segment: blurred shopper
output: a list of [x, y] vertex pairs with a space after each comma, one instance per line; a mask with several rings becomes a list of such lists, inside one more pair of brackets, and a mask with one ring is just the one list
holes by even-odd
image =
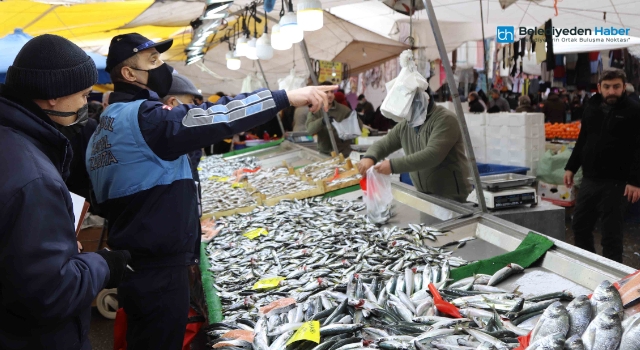
[[527, 96], [520, 96], [518, 100], [518, 107], [516, 108], [516, 112], [519, 113], [526, 112], [530, 113], [534, 112], [534, 108], [532, 107], [530, 98]]
[[491, 89], [491, 94], [492, 100], [490, 104], [490, 108], [497, 107], [500, 113], [501, 112], [509, 112], [511, 109], [507, 100], [501, 96], [499, 90], [495, 89]]
[[566, 122], [566, 113], [567, 107], [563, 101], [561, 101], [559, 96], [556, 92], [551, 92], [545, 102], [542, 110], [545, 116], [545, 122], [554, 123], [562, 123]]
[[486, 108], [486, 107], [483, 102], [480, 98], [477, 92], [471, 92], [468, 97], [469, 107], [469, 112], [476, 113], [480, 113], [485, 112]]

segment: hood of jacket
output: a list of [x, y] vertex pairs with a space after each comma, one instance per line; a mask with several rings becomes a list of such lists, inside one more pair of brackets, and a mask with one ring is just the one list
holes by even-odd
[[68, 177], [71, 160], [73, 155], [71, 146], [69, 140], [53, 126], [53, 121], [32, 101], [21, 98], [14, 95], [2, 84], [0, 84], [0, 125], [14, 130], [28, 139], [49, 158], [64, 179]]

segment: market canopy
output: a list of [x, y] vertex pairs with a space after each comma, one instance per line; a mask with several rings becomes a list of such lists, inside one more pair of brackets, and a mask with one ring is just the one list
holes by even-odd
[[[12, 33], [0, 39], [0, 83], [4, 82], [6, 78], [6, 73], [8, 69], [13, 63], [15, 58], [23, 46], [33, 37], [24, 33], [21, 29], [17, 29]], [[106, 57], [92, 52], [86, 52], [94, 61], [99, 74], [98, 79], [99, 84], [111, 83], [110, 78], [108, 73], [104, 70], [106, 66]]]
[[[311, 32], [305, 32], [305, 39], [310, 57], [317, 60], [333, 61], [347, 63], [352, 74], [364, 71], [378, 65], [390, 59], [398, 57], [401, 52], [410, 47], [395, 40], [387, 38], [352, 24], [324, 11], [324, 28]], [[206, 94], [218, 91], [235, 92], [239, 91], [243, 80], [248, 74], [260, 72], [257, 62], [242, 57], [242, 68], [236, 71], [227, 70], [225, 56], [228, 51], [228, 46], [225, 42], [209, 49], [203, 61], [206, 67], [204, 71], [200, 64], [185, 66], [181, 56], [180, 60], [168, 62], [176, 68], [179, 73], [188, 77]], [[288, 75], [293, 65], [300, 72], [307, 72], [307, 66], [299, 46], [295, 44], [292, 49], [281, 51], [275, 50], [273, 59], [261, 62], [269, 85], [272, 89], [278, 87], [277, 80]], [[220, 79], [206, 73], [207, 69], [224, 78]], [[270, 21], [269, 26], [274, 25], [275, 21]]]

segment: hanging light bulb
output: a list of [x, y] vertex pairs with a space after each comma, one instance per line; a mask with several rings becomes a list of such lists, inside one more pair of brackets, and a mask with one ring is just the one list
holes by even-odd
[[297, 13], [297, 22], [303, 31], [313, 31], [321, 29], [323, 26], [323, 14], [322, 5], [319, 0], [301, 0], [298, 2]]
[[258, 59], [256, 46], [257, 40], [256, 38], [252, 38], [248, 41], [246, 51], [246, 57], [249, 59], [253, 60], [257, 60]]
[[256, 45], [256, 55], [259, 59], [264, 60], [268, 60], [272, 58], [274, 54], [273, 49], [271, 45], [271, 41], [267, 33], [263, 33], [261, 37], [257, 40]]
[[294, 12], [290, 10], [280, 20], [280, 32], [292, 43], [298, 43], [302, 41], [304, 37], [303, 32], [301, 28], [297, 23], [297, 17]]
[[227, 52], [226, 57], [227, 68], [231, 70], [236, 70], [240, 69], [241, 65], [241, 60], [235, 56], [234, 51], [231, 51]]
[[271, 42], [273, 49], [278, 50], [289, 50], [292, 46], [292, 42], [282, 33], [280, 25], [277, 24], [272, 27]]
[[337, 73], [335, 67], [336, 66], [332, 67], [332, 77], [336, 77]]
[[246, 56], [247, 52], [248, 44], [248, 40], [246, 37], [242, 36], [237, 41], [236, 46], [236, 50], [238, 57], [242, 57]]

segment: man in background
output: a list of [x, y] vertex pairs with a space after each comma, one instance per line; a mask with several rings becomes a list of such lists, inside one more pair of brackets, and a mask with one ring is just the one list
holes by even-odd
[[495, 110], [493, 111], [502, 112], [509, 112], [511, 109], [509, 103], [506, 99], [501, 96], [499, 90], [495, 89], [491, 89], [491, 94], [492, 100], [489, 108]]
[[623, 256], [623, 238], [622, 225], [627, 203], [636, 203], [640, 198], [640, 114], [640, 104], [627, 97], [625, 91], [626, 74], [621, 69], [612, 68], [602, 72], [598, 86], [599, 93], [591, 97], [585, 107], [578, 141], [565, 168], [564, 184], [569, 188], [574, 185], [574, 175], [581, 167], [584, 174], [577, 200], [572, 225], [575, 236], [575, 245], [580, 248], [595, 253], [593, 233], [598, 218], [602, 217], [602, 256], [621, 263]]
[[[310, 112], [307, 117], [306, 126], [308, 134], [317, 134], [318, 142], [318, 151], [323, 154], [328, 155], [333, 151], [328, 129], [325, 123], [322, 110], [314, 113]], [[340, 122], [348, 118], [352, 112], [350, 108], [335, 101], [334, 91], [325, 91], [329, 105], [329, 109], [328, 113], [330, 121], [334, 120]], [[335, 140], [338, 150], [345, 158], [349, 157], [351, 150], [351, 140], [344, 140], [340, 139], [336, 130], [332, 128]], [[323, 86], [331, 86], [330, 81], [319, 84]], [[358, 120], [360, 128], [362, 128], [362, 122]]]

